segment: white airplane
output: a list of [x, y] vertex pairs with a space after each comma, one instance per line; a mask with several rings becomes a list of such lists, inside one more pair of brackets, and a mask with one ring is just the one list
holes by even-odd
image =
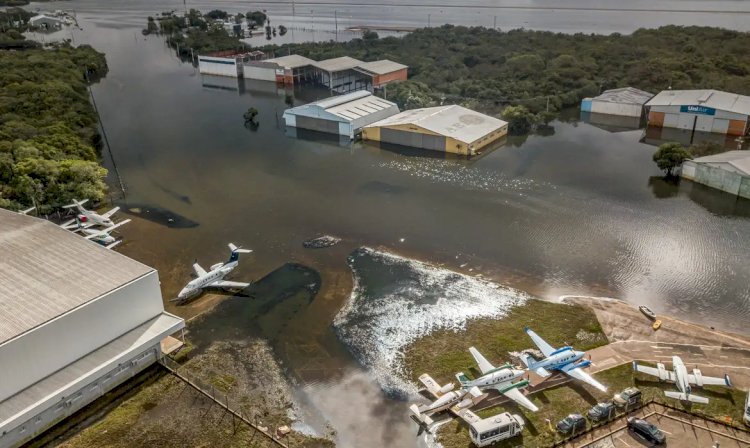
[[545, 357], [543, 360], [536, 360], [528, 354], [524, 354], [520, 357], [530, 370], [543, 377], [547, 377], [551, 375], [549, 370], [555, 370], [563, 372], [571, 377], [584, 382], [602, 391], [606, 391], [608, 389], [582, 370], [591, 364], [590, 360], [579, 361], [585, 356], [585, 352], [579, 351], [575, 351], [572, 347], [568, 346], [556, 349], [551, 346], [532, 330], [528, 328], [524, 328], [526, 332], [531, 338]]
[[656, 368], [639, 365], [636, 361], [633, 361], [633, 369], [639, 372], [658, 377], [660, 381], [665, 381], [674, 382], [679, 390], [679, 392], [669, 391], [664, 392], [667, 397], [698, 403], [707, 404], [709, 399], [701, 396], [693, 395], [692, 392], [691, 384], [701, 387], [705, 385], [719, 385], [729, 387], [733, 387], [729, 377], [726, 373], [723, 378], [703, 376], [700, 370], [694, 369], [692, 374], [689, 374], [686, 367], [680, 357], [672, 356], [672, 371], [667, 371], [663, 363], [658, 363]]
[[[88, 228], [78, 227], [85, 238], [96, 242], [104, 246], [108, 249], [111, 249], [122, 241], [118, 240], [110, 234], [113, 230], [131, 221], [129, 218], [114, 225], [101, 230], [96, 230]], [[77, 221], [79, 225], [80, 227], [80, 221]]]
[[36, 209], [36, 206], [33, 206], [29, 208], [24, 210], [18, 211], [17, 213], [24, 215], [26, 215], [30, 212]]
[[432, 403], [423, 405], [412, 404], [410, 407], [412, 413], [411, 418], [420, 426], [419, 435], [425, 430], [430, 433], [430, 427], [434, 422], [431, 417], [432, 415], [446, 410], [461, 418], [465, 418], [464, 413], [488, 396], [484, 394], [476, 387], [465, 389], [454, 390], [454, 383], [449, 383], [441, 387], [429, 374], [422, 374], [418, 379], [424, 384], [426, 388], [435, 399]]
[[474, 346], [468, 349], [475, 359], [482, 374], [482, 376], [474, 380], [470, 380], [461, 372], [455, 375], [463, 389], [469, 389], [473, 387], [477, 387], [481, 390], [494, 389], [524, 407], [534, 412], [538, 411], [538, 408], [519, 390], [528, 386], [529, 380], [522, 380], [514, 383], [513, 380], [520, 378], [527, 372], [515, 369], [509, 364], [505, 364], [499, 367], [493, 366]]
[[120, 208], [116, 207], [103, 214], [99, 214], [93, 211], [87, 210], [83, 206], [88, 200], [79, 201], [74, 199], [72, 204], [67, 205], [62, 207], [67, 209], [76, 208], [79, 214], [74, 219], [64, 222], [60, 226], [66, 229], [71, 229], [78, 228], [76, 221], [77, 220], [81, 221], [83, 228], [87, 228], [93, 226], [109, 227], [115, 225], [111, 218], [112, 215], [117, 212]]
[[205, 288], [246, 288], [250, 283], [236, 282], [223, 280], [225, 276], [237, 267], [240, 253], [250, 253], [253, 251], [239, 248], [230, 242], [228, 245], [231, 251], [231, 255], [227, 262], [223, 263], [217, 263], [211, 266], [208, 272], [201, 267], [198, 263], [194, 263], [192, 267], [197, 278], [193, 279], [181, 290], [176, 299], [172, 299], [172, 301], [181, 302], [198, 295]]

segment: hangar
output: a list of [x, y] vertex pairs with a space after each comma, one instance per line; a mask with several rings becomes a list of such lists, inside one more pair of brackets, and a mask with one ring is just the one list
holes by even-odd
[[287, 126], [347, 136], [351, 139], [362, 127], [393, 115], [397, 114], [399, 110], [396, 104], [373, 95], [367, 91], [356, 91], [343, 95], [329, 98], [289, 109], [284, 112], [283, 117]]
[[655, 95], [648, 92], [629, 87], [607, 90], [597, 97], [583, 99], [581, 105], [581, 111], [602, 114], [641, 118], [643, 112], [644, 104]]
[[649, 126], [685, 129], [692, 131], [709, 132], [739, 136], [746, 135], [750, 129], [749, 123], [750, 111], [750, 97], [716, 90], [667, 90], [659, 93], [646, 104]]
[[0, 209], [0, 359], [0, 448], [20, 446], [138, 373], [181, 344], [172, 334], [184, 328], [184, 320], [164, 311], [157, 270], [87, 240], [48, 221]]
[[744, 150], [734, 150], [718, 154], [701, 157], [683, 162], [681, 172], [682, 177], [738, 196], [750, 199], [750, 151]]
[[509, 123], [457, 105], [449, 105], [419, 109], [408, 110], [365, 127], [362, 134], [363, 139], [464, 155], [474, 155], [484, 148], [507, 134]]

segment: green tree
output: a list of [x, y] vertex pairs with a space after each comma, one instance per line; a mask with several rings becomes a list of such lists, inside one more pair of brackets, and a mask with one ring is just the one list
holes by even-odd
[[258, 114], [259, 113], [257, 109], [253, 107], [251, 107], [247, 109], [247, 110], [243, 115], [244, 118], [246, 122], [250, 122], [255, 123], [255, 120]]
[[267, 17], [265, 13], [261, 11], [251, 11], [253, 12], [248, 12], [245, 16], [248, 22], [257, 26], [261, 26], [265, 24]]
[[535, 122], [535, 117], [525, 106], [507, 106], [502, 113], [502, 118], [509, 123], [508, 127], [510, 135], [519, 135], [528, 133], [531, 129]]
[[685, 161], [693, 158], [689, 152], [680, 144], [675, 142], [661, 144], [658, 150], [654, 153], [653, 158], [659, 169], [663, 170], [666, 176], [670, 177], [674, 175], [674, 170], [678, 167]]

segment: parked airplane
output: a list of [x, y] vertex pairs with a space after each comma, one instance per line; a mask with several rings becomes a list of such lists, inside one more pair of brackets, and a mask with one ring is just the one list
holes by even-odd
[[110, 217], [119, 210], [118, 206], [103, 214], [99, 214], [93, 211], [85, 209], [83, 206], [88, 200], [79, 201], [74, 199], [72, 204], [67, 205], [62, 207], [67, 209], [76, 208], [79, 214], [74, 219], [64, 222], [60, 226], [66, 229], [74, 229], [78, 227], [76, 220], [81, 220], [83, 228], [87, 228], [93, 226], [109, 227], [115, 225], [114, 224]]
[[17, 213], [24, 215], [26, 215], [30, 212], [36, 209], [36, 206], [33, 206], [29, 208], [24, 210], [18, 211]]
[[543, 360], [536, 360], [528, 354], [523, 354], [521, 358], [528, 368], [540, 376], [547, 377], [551, 375], [549, 370], [555, 370], [560, 371], [574, 378], [587, 383], [602, 391], [606, 391], [608, 389], [582, 370], [591, 364], [591, 360], [584, 360], [579, 362], [586, 354], [581, 351], [575, 351], [572, 347], [568, 346], [556, 349], [551, 346], [532, 330], [528, 328], [524, 328], [526, 332], [531, 338], [545, 357]]
[[181, 302], [198, 295], [204, 288], [246, 288], [250, 283], [236, 282], [223, 280], [225, 276], [237, 267], [240, 253], [250, 253], [253, 251], [239, 248], [230, 242], [228, 245], [231, 251], [231, 255], [227, 262], [223, 263], [217, 263], [211, 266], [208, 272], [201, 267], [198, 263], [193, 263], [193, 269], [197, 278], [191, 281], [181, 290], [176, 299], [172, 299], [172, 301]]
[[639, 365], [636, 361], [633, 361], [633, 369], [639, 372], [658, 377], [660, 381], [667, 381], [674, 382], [679, 390], [679, 392], [669, 391], [664, 392], [667, 397], [704, 404], [708, 403], [709, 399], [701, 396], [693, 395], [692, 392], [691, 384], [701, 387], [704, 385], [720, 385], [728, 387], [733, 387], [729, 377], [726, 373], [723, 378], [703, 376], [699, 369], [694, 369], [692, 374], [689, 374], [685, 365], [679, 356], [672, 356], [672, 371], [667, 371], [663, 363], [658, 363], [656, 368]]
[[114, 225], [101, 230], [97, 230], [81, 227], [80, 221], [76, 221], [79, 225], [79, 229], [86, 239], [94, 241], [110, 249], [119, 244], [121, 240], [118, 240], [110, 234], [113, 230], [131, 221], [129, 218]]
[[425, 431], [430, 432], [430, 427], [434, 423], [431, 417], [432, 415], [446, 410], [461, 418], [465, 418], [464, 412], [484, 399], [488, 395], [482, 393], [476, 386], [468, 389], [453, 390], [455, 385], [451, 382], [441, 387], [429, 374], [422, 374], [418, 379], [424, 384], [426, 388], [435, 399], [431, 404], [421, 405], [414, 404], [409, 407], [412, 412], [411, 418], [419, 425], [420, 429], [418, 435]]
[[495, 389], [502, 394], [521, 405], [534, 412], [538, 411], [538, 407], [533, 404], [519, 389], [529, 386], [529, 380], [523, 380], [514, 383], [513, 380], [522, 377], [526, 372], [522, 370], [513, 369], [511, 365], [507, 363], [499, 367], [493, 366], [474, 346], [468, 349], [476, 361], [481, 372], [482, 376], [474, 380], [470, 380], [461, 372], [455, 375], [463, 389], [469, 389], [477, 386], [480, 390]]

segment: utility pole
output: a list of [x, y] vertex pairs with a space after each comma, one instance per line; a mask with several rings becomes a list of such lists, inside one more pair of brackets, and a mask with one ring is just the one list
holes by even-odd
[[431, 15], [432, 14], [428, 13], [428, 23], [427, 27], [430, 28], [431, 26]]
[[314, 10], [311, 9], [312, 21], [312, 34], [313, 42], [315, 42], [315, 37], [314, 33], [315, 33], [314, 25], [314, 21], [315, 17], [314, 14]]
[[335, 26], [335, 39], [338, 44], [338, 34], [337, 15], [337, 10], [334, 10]]
[[497, 24], [496, 26], [497, 19], [497, 15], [495, 15], [494, 18], [493, 25], [493, 29], [497, 29]]

